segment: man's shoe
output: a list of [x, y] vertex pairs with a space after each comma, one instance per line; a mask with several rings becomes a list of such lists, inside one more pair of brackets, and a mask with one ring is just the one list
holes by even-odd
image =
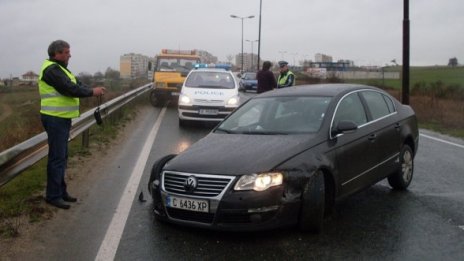
[[69, 195], [65, 195], [67, 196], [63, 196], [62, 199], [66, 202], [77, 202], [77, 198], [73, 197]]
[[58, 200], [46, 200], [47, 203], [53, 206], [63, 209], [69, 209], [70, 207], [70, 205], [65, 203], [65, 201], [61, 199], [56, 199]]

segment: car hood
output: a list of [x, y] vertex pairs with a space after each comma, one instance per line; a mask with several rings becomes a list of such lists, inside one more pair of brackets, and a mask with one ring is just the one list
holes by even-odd
[[309, 134], [291, 135], [255, 135], [233, 134], [221, 134], [211, 133], [191, 146], [168, 163], [164, 168], [173, 171], [208, 174], [240, 175], [271, 170], [293, 156], [315, 144], [314, 135]]

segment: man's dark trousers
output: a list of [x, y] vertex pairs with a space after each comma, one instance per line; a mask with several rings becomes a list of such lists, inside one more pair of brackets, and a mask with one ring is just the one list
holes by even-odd
[[46, 200], [51, 201], [59, 200], [68, 195], [67, 193], [65, 180], [64, 178], [67, 165], [68, 153], [68, 146], [69, 134], [71, 126], [71, 119], [63, 118], [41, 114], [41, 118], [43, 126], [48, 136], [48, 142], [49, 150], [47, 168], [47, 177]]

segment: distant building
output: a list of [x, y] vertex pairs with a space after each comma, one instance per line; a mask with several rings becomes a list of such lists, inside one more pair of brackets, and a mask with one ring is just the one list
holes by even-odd
[[202, 50], [196, 50], [197, 55], [200, 56], [200, 59], [202, 63], [206, 63], [208, 64], [213, 63], [217, 63], [218, 62], [218, 58], [210, 53], [206, 51]]
[[[257, 54], [249, 53], [244, 53], [243, 56], [243, 70], [246, 71], [256, 71], [257, 67], [258, 58]], [[241, 69], [242, 63], [242, 54], [240, 53], [235, 56], [236, 66], [237, 67]]]
[[316, 53], [315, 56], [315, 62], [318, 63], [332, 63], [333, 61], [333, 60], [332, 56], [327, 55], [319, 53]]
[[148, 65], [151, 60], [148, 56], [146, 56], [139, 54], [130, 53], [120, 56], [120, 77], [126, 79], [134, 79], [140, 77], [146, 77], [148, 70]]
[[28, 72], [22, 75], [22, 80], [28, 82], [37, 82], [38, 78], [38, 75], [32, 71], [28, 71]]

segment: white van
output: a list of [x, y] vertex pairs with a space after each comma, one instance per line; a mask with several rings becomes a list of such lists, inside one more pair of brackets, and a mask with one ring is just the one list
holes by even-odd
[[225, 69], [215, 68], [199, 68], [191, 71], [188, 75], [182, 87], [178, 103], [179, 124], [182, 126], [189, 121], [207, 121], [218, 122], [222, 120], [236, 108], [238, 107], [240, 101], [238, 88], [239, 84], [231, 71]]

